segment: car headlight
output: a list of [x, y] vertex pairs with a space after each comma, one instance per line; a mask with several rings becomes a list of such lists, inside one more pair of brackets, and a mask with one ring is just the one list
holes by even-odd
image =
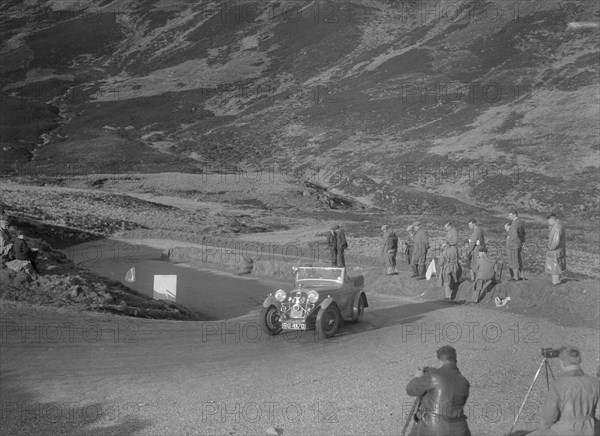
[[280, 289], [275, 293], [275, 298], [277, 301], [282, 302], [285, 300], [286, 296], [286, 294], [284, 290]]
[[316, 303], [319, 297], [318, 291], [312, 290], [308, 293], [307, 298], [310, 303]]

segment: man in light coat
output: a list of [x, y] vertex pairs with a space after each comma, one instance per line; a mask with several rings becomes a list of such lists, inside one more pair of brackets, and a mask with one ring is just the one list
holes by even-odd
[[416, 221], [412, 225], [415, 232], [414, 241], [414, 249], [412, 259], [412, 264], [414, 264], [418, 274], [417, 280], [425, 280], [426, 268], [427, 267], [426, 263], [427, 253], [430, 247], [428, 236], [421, 227], [420, 222]]
[[452, 245], [444, 244], [439, 260], [440, 264], [440, 275], [438, 280], [440, 281], [445, 293], [445, 301], [451, 301], [453, 288], [457, 287], [459, 283], [458, 282], [460, 278], [460, 267], [458, 255], [458, 250], [456, 245]]
[[566, 269], [566, 251], [565, 230], [563, 225], [558, 219], [555, 214], [551, 214], [547, 217], [549, 225], [549, 237], [548, 248], [546, 256], [545, 271], [552, 276], [552, 284], [557, 285], [561, 284], [560, 276]]
[[525, 229], [524, 222], [518, 215], [517, 211], [513, 210], [508, 215], [508, 217], [511, 222], [508, 234], [507, 248], [509, 251], [509, 271], [511, 276], [508, 281], [524, 280], [523, 273], [522, 248], [525, 241]]
[[564, 436], [577, 435], [590, 436], [599, 434], [600, 426], [600, 379], [584, 374], [581, 368], [581, 355], [579, 349], [573, 346], [564, 346], [560, 348], [559, 361], [562, 369], [561, 374], [550, 387], [542, 409], [542, 428], [530, 433], [529, 436]]

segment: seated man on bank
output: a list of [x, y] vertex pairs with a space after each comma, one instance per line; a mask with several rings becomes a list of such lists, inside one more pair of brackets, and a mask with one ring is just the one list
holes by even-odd
[[13, 246], [13, 239], [11, 235], [8, 230], [8, 216], [2, 214], [0, 217], [0, 256], [3, 262], [12, 260], [15, 257], [12, 250]]
[[474, 304], [478, 303], [481, 297], [481, 291], [485, 291], [490, 284], [494, 282], [495, 278], [495, 270], [496, 262], [488, 257], [486, 248], [481, 248], [478, 253], [478, 258], [473, 268], [473, 272], [475, 277], [475, 281], [473, 286], [472, 301]]
[[24, 233], [21, 231], [17, 231], [17, 238], [14, 243], [13, 249], [16, 259], [24, 261], [30, 261], [33, 268], [36, 272], [39, 272], [36, 264], [36, 260], [38, 252], [36, 249], [31, 249], [27, 243], [24, 238]]

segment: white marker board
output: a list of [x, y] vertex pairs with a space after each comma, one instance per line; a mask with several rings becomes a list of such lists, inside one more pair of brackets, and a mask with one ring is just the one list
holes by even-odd
[[153, 298], [156, 299], [160, 299], [172, 301], [176, 301], [177, 275], [154, 275]]

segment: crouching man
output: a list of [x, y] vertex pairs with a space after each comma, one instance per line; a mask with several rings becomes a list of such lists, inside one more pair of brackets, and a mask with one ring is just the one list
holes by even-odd
[[424, 371], [419, 369], [412, 380], [408, 383], [406, 391], [409, 396], [422, 397], [415, 418], [416, 422], [411, 431], [410, 436], [438, 435], [443, 436], [471, 436], [463, 409], [468, 398], [470, 385], [466, 378], [461, 374], [457, 366], [456, 350], [450, 346], [443, 346], [437, 350], [437, 357], [443, 363], [439, 369], [431, 368]]
[[579, 349], [573, 346], [562, 346], [560, 350], [561, 375], [555, 381], [551, 387], [545, 400], [542, 412], [542, 428], [530, 433], [529, 436], [552, 435], [560, 436], [577, 435], [600, 435], [600, 379], [584, 374], [580, 367], [581, 357]]
[[488, 257], [486, 248], [482, 248], [478, 250], [476, 263], [474, 265], [473, 270], [475, 281], [473, 286], [472, 303], [478, 303], [481, 297], [481, 291], [484, 291], [484, 296], [486, 288], [495, 280], [495, 270], [496, 262]]

